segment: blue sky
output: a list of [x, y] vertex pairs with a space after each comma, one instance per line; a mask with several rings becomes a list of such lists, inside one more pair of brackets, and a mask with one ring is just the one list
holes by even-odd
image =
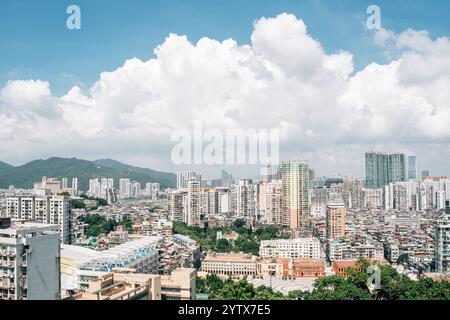
[[[193, 42], [204, 36], [220, 40], [232, 38], [242, 44], [250, 42], [253, 21], [263, 16], [271, 17], [283, 12], [289, 12], [304, 20], [312, 36], [320, 41], [327, 52], [346, 50], [353, 53], [357, 71], [372, 61], [384, 62], [384, 56], [373, 43], [371, 33], [364, 29], [367, 5], [378, 4], [382, 11], [382, 27], [398, 32], [411, 28], [418, 30], [427, 29], [432, 38], [439, 36], [449, 36], [450, 24], [448, 17], [450, 2], [442, 0], [393, 0], [389, 1], [343, 0], [328, 1], [310, 0], [280, 0], [276, 1], [260, 0], [145, 0], [74, 0], [70, 1], [58, 0], [27, 1], [23, 0], [1, 0], [0, 5], [0, 87], [8, 80], [23, 79], [40, 79], [49, 81], [54, 94], [61, 95], [76, 83], [83, 83], [88, 87], [99, 78], [99, 72], [113, 70], [122, 65], [125, 60], [132, 57], [147, 59], [152, 57], [155, 46], [162, 43], [169, 33], [185, 34]], [[80, 5], [82, 14], [82, 30], [71, 30], [66, 29], [66, 7], [71, 4]]]

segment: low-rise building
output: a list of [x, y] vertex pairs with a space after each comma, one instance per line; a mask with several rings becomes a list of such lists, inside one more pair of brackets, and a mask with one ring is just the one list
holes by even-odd
[[353, 269], [358, 271], [362, 271], [362, 270], [361, 266], [356, 262], [358, 261], [350, 260], [334, 260], [332, 264], [333, 270], [336, 275], [346, 277], [348, 276], [348, 271], [349, 269]]
[[150, 274], [157, 274], [159, 267], [159, 260], [158, 253], [155, 249], [162, 239], [157, 237], [143, 237], [142, 239], [131, 241], [103, 251], [97, 251], [76, 246], [62, 245], [61, 250], [62, 277], [63, 289], [68, 290], [72, 290], [86, 287], [89, 281], [97, 278], [111, 272], [115, 268], [133, 268], [137, 273]]
[[328, 243], [328, 256], [330, 261], [339, 260], [355, 260], [361, 257], [368, 259], [372, 259], [379, 260], [384, 258], [384, 249], [382, 244], [376, 243], [352, 244], [337, 240]]
[[196, 293], [196, 280], [197, 270], [194, 268], [177, 268], [168, 275], [161, 276], [161, 300], [194, 300]]
[[[362, 267], [360, 265], [357, 260], [337, 260], [333, 261], [332, 266], [334, 273], [339, 276], [347, 277], [348, 275], [348, 271], [349, 269], [353, 269], [358, 271], [362, 271]], [[387, 262], [386, 260], [382, 259], [372, 259], [367, 261], [369, 261], [369, 263], [380, 264], [386, 264]]]
[[134, 268], [114, 268], [111, 273], [105, 274], [92, 279], [86, 282], [86, 286], [77, 293], [66, 298], [69, 300], [195, 300], [196, 294], [196, 269], [190, 268], [179, 268], [172, 271], [171, 275], [160, 276], [162, 275], [136, 273]]
[[256, 276], [258, 273], [258, 266], [257, 257], [252, 255], [244, 254], [222, 254], [216, 253], [207, 256], [202, 262], [201, 271], [206, 272], [210, 274], [215, 274], [219, 275], [236, 277], [249, 276]]
[[283, 277], [284, 266], [282, 262], [280, 260], [282, 259], [263, 259], [258, 265], [258, 276], [259, 276], [264, 279], [269, 279], [267, 278], [274, 277], [279, 278]]
[[283, 266], [283, 277], [295, 278], [312, 277], [316, 278], [324, 276], [325, 268], [323, 260], [319, 259], [311, 258], [300, 258], [296, 259], [279, 259]]
[[84, 291], [78, 293], [67, 298], [67, 300], [161, 300], [161, 277], [158, 275], [154, 275], [131, 273], [123, 273], [121, 269], [116, 269], [111, 273], [109, 273], [89, 281]]

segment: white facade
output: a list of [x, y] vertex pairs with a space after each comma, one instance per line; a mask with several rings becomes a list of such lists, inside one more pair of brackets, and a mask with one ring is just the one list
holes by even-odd
[[24, 222], [12, 221], [8, 227], [7, 218], [0, 221], [0, 299], [25, 300], [56, 300], [60, 299], [60, 244], [57, 225], [50, 225], [31, 222]]
[[[155, 249], [158, 244], [162, 241], [162, 237], [144, 237], [141, 239], [128, 242], [101, 252], [69, 245], [63, 245], [61, 248], [61, 259], [63, 266], [62, 277], [65, 289], [82, 288], [86, 285], [88, 281], [105, 274], [111, 272], [113, 268], [131, 268], [136, 269], [136, 273], [151, 274], [157, 274], [159, 267], [158, 253]], [[73, 288], [67, 287], [72, 285]]]
[[71, 233], [69, 219], [69, 204], [68, 199], [64, 196], [17, 196], [15, 197], [8, 197], [6, 200], [6, 216], [14, 219], [31, 220], [46, 224], [52, 224], [59, 225], [60, 227], [61, 238], [63, 243], [68, 244], [71, 242]]
[[78, 196], [78, 178], [73, 178], [72, 181], [72, 188], [74, 191], [76, 196], [77, 194]]
[[309, 238], [284, 239], [272, 240], [265, 240], [261, 241], [260, 248], [260, 258], [272, 258], [276, 257], [281, 258], [320, 258], [320, 241], [316, 238], [313, 237]]
[[231, 211], [231, 199], [230, 194], [228, 189], [217, 189], [218, 195], [218, 213], [223, 214], [227, 213]]
[[201, 184], [201, 175], [199, 175], [193, 171], [184, 171], [182, 172], [177, 172], [176, 177], [177, 175], [177, 190], [184, 189], [188, 188], [189, 181], [191, 181], [193, 179], [199, 181]]
[[258, 211], [261, 219], [264, 223], [269, 224], [282, 225], [282, 181], [273, 179], [269, 182], [262, 182], [259, 187], [258, 204]]
[[435, 226], [435, 231], [436, 235], [435, 242], [435, 250], [436, 272], [446, 272], [450, 270], [450, 220], [448, 216], [443, 219], [437, 220]]
[[189, 225], [197, 225], [201, 211], [201, 197], [200, 182], [194, 179], [191, 179], [188, 184], [187, 203], [187, 214], [186, 219], [187, 219], [186, 223]]
[[236, 203], [232, 206], [235, 208], [236, 212], [235, 212], [237, 216], [242, 217], [251, 218], [255, 216], [256, 210], [256, 198], [255, 194], [254, 185], [252, 184], [252, 180], [248, 179], [240, 179], [234, 187], [233, 190], [234, 194], [233, 199]]

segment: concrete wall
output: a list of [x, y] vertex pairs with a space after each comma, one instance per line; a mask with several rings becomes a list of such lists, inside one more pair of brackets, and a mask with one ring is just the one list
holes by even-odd
[[28, 268], [28, 300], [55, 300], [60, 298], [60, 242], [58, 234], [51, 234], [53, 235], [48, 235], [29, 238], [25, 241], [30, 245], [31, 253], [27, 256]]

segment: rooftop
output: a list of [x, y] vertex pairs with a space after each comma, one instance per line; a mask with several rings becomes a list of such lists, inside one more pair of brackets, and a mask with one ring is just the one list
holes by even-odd
[[153, 254], [157, 254], [157, 251], [154, 249], [162, 237], [142, 237], [141, 239], [128, 242], [109, 249], [104, 251], [96, 251], [78, 246], [62, 245], [61, 256], [63, 262], [73, 261], [74, 265], [78, 268], [84, 270], [91, 270], [105, 272], [111, 272], [112, 268], [128, 267], [137, 261]]
[[[42, 232], [46, 232], [50, 231], [55, 232], [59, 231], [60, 227], [58, 225], [38, 223], [38, 222], [22, 220], [10, 220], [10, 224], [3, 217], [2, 222], [3, 227], [0, 230], [0, 234], [9, 235], [22, 235], [31, 233]], [[10, 218], [5, 218], [8, 219]]]

